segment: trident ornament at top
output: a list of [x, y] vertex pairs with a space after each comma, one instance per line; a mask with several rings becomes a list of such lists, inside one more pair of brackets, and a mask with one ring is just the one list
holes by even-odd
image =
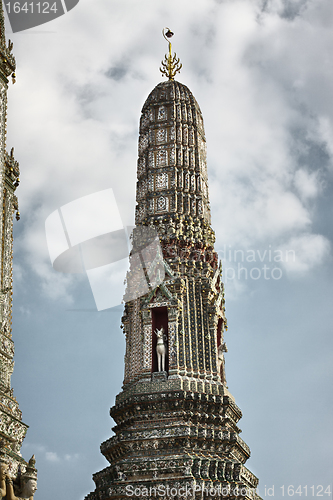
[[169, 30], [171, 29], [167, 28], [167, 27], [162, 30], [163, 37], [168, 41], [169, 47], [169, 54], [165, 56], [165, 60], [161, 62], [162, 66], [160, 69], [161, 73], [169, 78], [169, 80], [174, 80], [174, 76], [175, 76], [177, 72], [180, 72], [182, 65], [179, 58], [178, 59], [175, 52], [173, 57], [171, 51], [171, 43], [168, 39], [172, 37], [175, 34]]

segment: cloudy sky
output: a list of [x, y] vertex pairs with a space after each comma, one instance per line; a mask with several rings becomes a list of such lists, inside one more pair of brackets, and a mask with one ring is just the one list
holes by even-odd
[[30, 427], [21, 452], [27, 460], [35, 452], [39, 479], [36, 500], [81, 499], [95, 487], [90, 476], [108, 465], [98, 448], [111, 434], [112, 421], [107, 413], [122, 385], [124, 344], [120, 323], [122, 306], [98, 312], [86, 275], [65, 275], [52, 269], [46, 244], [45, 219], [56, 209], [79, 198], [112, 187], [124, 225], [134, 224], [138, 124], [141, 108], [150, 91], [162, 80], [158, 67], [168, 47], [160, 32], [165, 25], [174, 30], [173, 47], [184, 64], [178, 79], [191, 89], [203, 112], [207, 139], [212, 221], [216, 234], [216, 248], [223, 260], [228, 324], [226, 365], [228, 385], [242, 411], [242, 437], [253, 451], [247, 466], [260, 478], [259, 495], [274, 486], [274, 498], [282, 498], [282, 487], [301, 486], [302, 496], [321, 495], [330, 499], [327, 488], [332, 482], [332, 294], [333, 80], [333, 5], [331, 0], [167, 0], [83, 0], [67, 14], [43, 26], [13, 34], [7, 22], [7, 36], [13, 40], [17, 66], [17, 84], [10, 85], [7, 148], [14, 146], [21, 170], [19, 196], [21, 219], [15, 225], [13, 334], [16, 351], [12, 383], [25, 421]]

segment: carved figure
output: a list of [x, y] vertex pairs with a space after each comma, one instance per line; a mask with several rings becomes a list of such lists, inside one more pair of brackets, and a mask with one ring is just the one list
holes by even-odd
[[119, 466], [117, 466], [115, 467], [117, 474], [117, 479], [123, 481], [127, 479], [127, 478], [124, 472], [121, 471]]
[[33, 496], [37, 489], [37, 480], [30, 478], [25, 478], [22, 475], [22, 487], [21, 492], [19, 498], [14, 494], [13, 483], [12, 479], [7, 475], [6, 480], [6, 500], [33, 500]]
[[229, 352], [225, 343], [219, 345], [218, 350], [218, 356], [217, 360], [218, 372], [220, 374], [221, 382], [225, 384], [226, 382], [225, 367], [225, 363], [224, 352]]
[[1, 326], [1, 330], [5, 335], [7, 332], [7, 322], [5, 318], [2, 322]]
[[164, 329], [162, 326], [161, 329], [157, 329], [156, 328], [155, 333], [157, 337], [157, 342], [156, 349], [158, 364], [158, 372], [165, 371], [166, 346], [164, 340]]
[[20, 487], [18, 493], [18, 497], [14, 492], [13, 481], [6, 470], [6, 500], [33, 500], [34, 495], [37, 490], [37, 471], [35, 468], [35, 459], [34, 454], [29, 461], [26, 471], [21, 477], [20, 483]]
[[1, 462], [0, 465], [0, 492], [1, 498], [5, 497], [6, 495], [6, 483], [5, 481], [8, 468], [7, 464], [6, 464], [3, 462]]

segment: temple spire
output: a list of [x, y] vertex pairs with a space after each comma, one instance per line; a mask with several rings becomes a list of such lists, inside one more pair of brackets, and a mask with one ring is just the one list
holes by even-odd
[[4, 14], [2, 2], [0, 2], [0, 43], [1, 45], [5, 45], [6, 41], [5, 40], [5, 27]]
[[165, 54], [165, 60], [161, 62], [162, 66], [160, 70], [163, 76], [167, 76], [170, 80], [174, 80], [174, 76], [175, 76], [177, 72], [180, 72], [182, 65], [179, 58], [178, 59], [175, 52], [173, 57], [171, 50], [172, 46], [170, 40], [169, 40], [174, 34], [170, 29], [166, 27], [162, 31], [163, 36], [168, 43], [169, 50], [168, 54], [169, 55]]
[[1, 1], [0, 6], [0, 134], [0, 286], [0, 428], [0, 498], [32, 498], [36, 487], [37, 472], [34, 457], [27, 463], [22, 456], [21, 448], [28, 426], [22, 422], [22, 414], [12, 389], [11, 378], [14, 367], [14, 342], [12, 336], [12, 292], [13, 278], [12, 274], [13, 260], [13, 218], [19, 219], [18, 204], [16, 189], [19, 184], [19, 165], [14, 156], [14, 147], [8, 154], [6, 144], [7, 100], [9, 76], [14, 80], [16, 63], [12, 52], [13, 44], [10, 40], [6, 43], [3, 5]]
[[15, 83], [16, 79], [15, 71], [16, 67], [16, 62], [12, 52], [13, 47], [13, 43], [8, 39], [8, 45], [6, 45], [5, 26], [4, 12], [2, 2], [0, 2], [0, 59], [2, 62], [0, 69], [0, 74], [2, 79], [7, 83], [9, 82], [7, 80], [11, 74], [12, 78], [12, 83]]
[[[181, 66], [169, 43], [169, 53], [161, 71], [169, 80], [160, 83], [151, 91], [142, 108], [139, 129], [135, 228], [133, 232], [130, 269], [126, 279], [127, 285], [122, 326], [126, 339], [125, 367], [123, 387], [109, 413], [115, 422], [114, 435], [101, 444], [101, 451], [110, 465], [93, 476], [97, 488], [85, 500], [124, 500], [126, 496], [154, 497], [157, 490], [167, 499], [181, 500], [188, 495], [194, 500], [203, 500], [204, 492], [221, 500], [261, 500], [255, 491], [259, 481], [244, 465], [250, 455], [250, 449], [240, 437], [239, 421], [242, 415], [227, 387], [224, 356], [227, 351], [224, 335], [227, 326], [222, 268], [214, 247], [215, 238], [210, 215], [205, 133], [201, 110], [191, 91], [184, 84], [172, 80]], [[164, 27], [163, 36], [168, 40], [174, 33]]]

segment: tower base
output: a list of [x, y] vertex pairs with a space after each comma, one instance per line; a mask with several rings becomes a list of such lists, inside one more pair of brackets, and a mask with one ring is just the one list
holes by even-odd
[[[138, 382], [117, 396], [116, 403], [110, 412], [117, 425], [113, 428], [115, 435], [101, 445], [101, 451], [111, 466], [93, 475], [97, 490], [87, 496], [85, 500], [111, 500], [134, 497], [151, 498], [204, 498], [219, 497], [226, 498], [237, 497], [259, 499], [256, 490], [259, 481], [244, 465], [250, 454], [249, 448], [239, 436], [240, 430], [236, 425], [243, 414], [224, 385], [215, 383], [205, 383], [200, 380], [166, 379], [156, 376], [149, 382]], [[198, 392], [198, 386], [204, 390]]]

